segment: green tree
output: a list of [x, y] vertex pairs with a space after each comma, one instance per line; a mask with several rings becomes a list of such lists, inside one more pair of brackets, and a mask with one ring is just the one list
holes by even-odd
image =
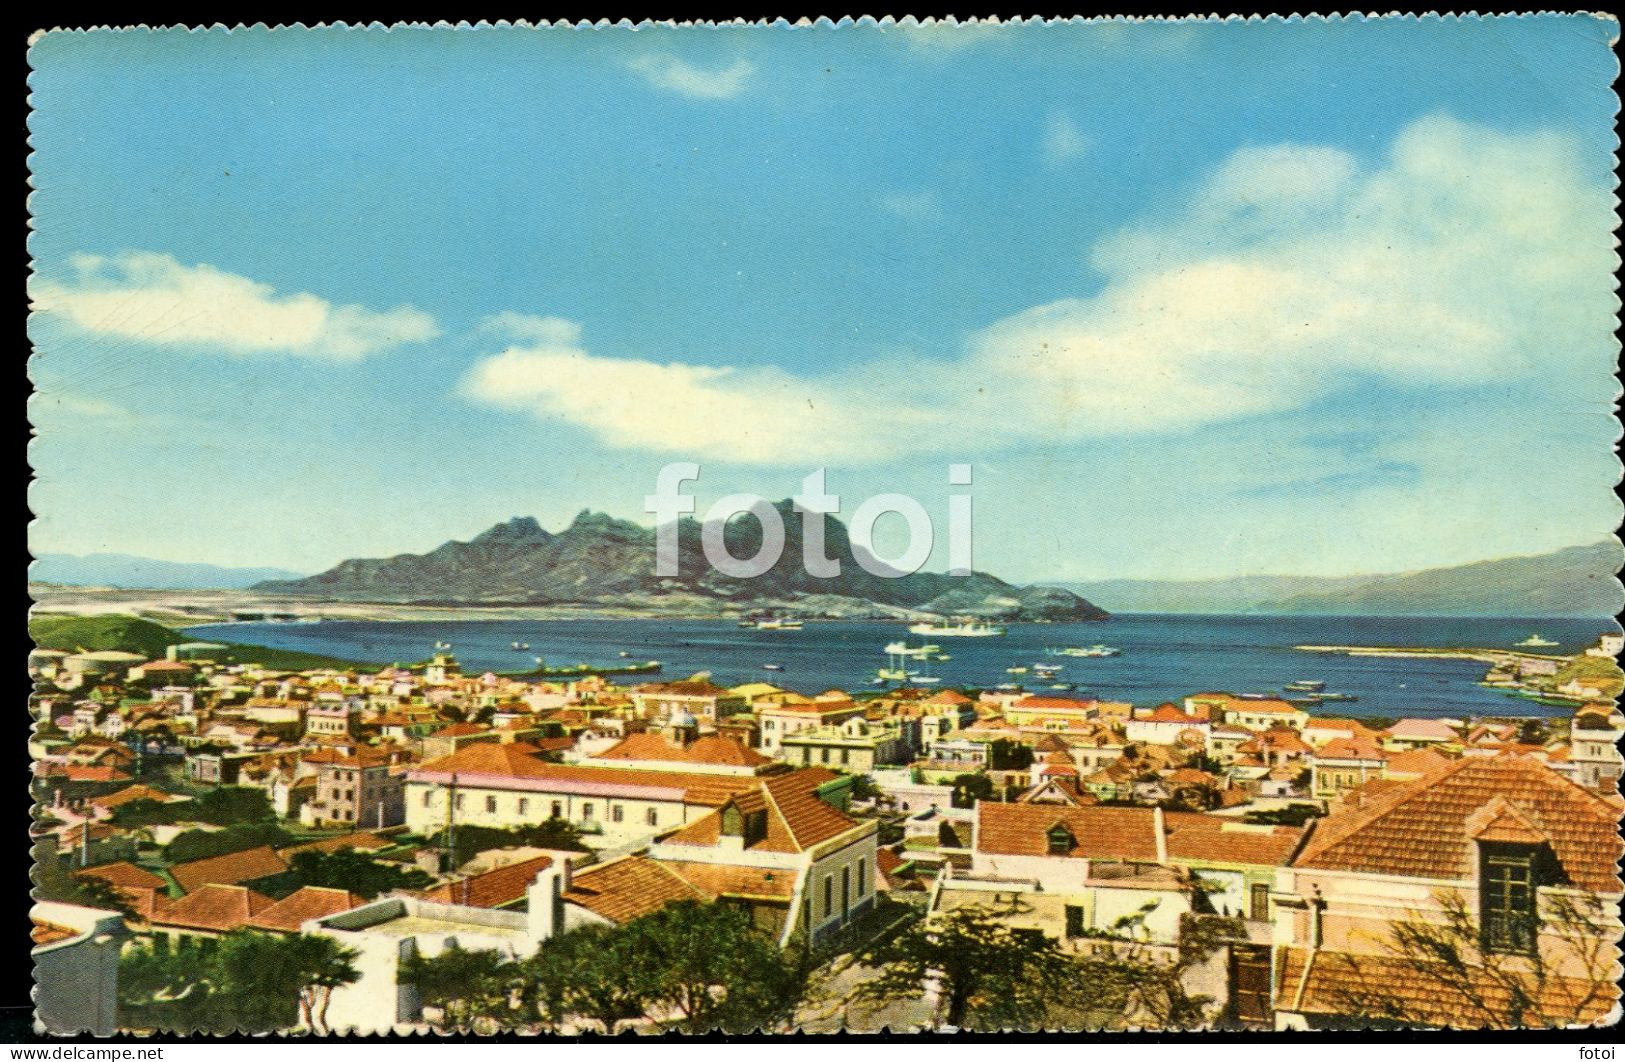
[[433, 878], [416, 867], [406, 867], [379, 861], [353, 850], [341, 850], [333, 852], [306, 851], [293, 854], [289, 871], [261, 881], [267, 882], [266, 892], [270, 895], [288, 895], [306, 885], [347, 890], [369, 900], [384, 892], [405, 889], [422, 889], [433, 885]]
[[134, 1028], [154, 1028], [182, 1032], [270, 1032], [302, 1024], [318, 1033], [327, 1032], [326, 1013], [333, 988], [357, 982], [356, 953], [328, 936], [282, 936], [239, 929], [220, 939], [172, 945], [163, 937], [126, 950], [120, 961], [120, 1024]]
[[197, 801], [190, 815], [200, 821], [224, 826], [275, 821], [276, 815], [264, 791], [256, 788], [239, 786], [222, 786], [209, 791]]
[[294, 838], [289, 832], [273, 822], [233, 825], [217, 831], [189, 830], [175, 837], [164, 849], [164, 856], [175, 864], [244, 850], [264, 845], [280, 847], [290, 844]]
[[489, 1032], [514, 1022], [519, 1016], [517, 1003], [527, 981], [525, 968], [491, 950], [466, 950], [453, 945], [432, 957], [413, 955], [401, 969], [399, 981], [417, 989], [421, 1003], [441, 1010], [440, 1028], [448, 1030], [476, 1029]]
[[1034, 760], [1034, 753], [1031, 747], [1022, 743], [1001, 738], [994, 741], [990, 746], [990, 766], [996, 770], [1024, 770], [1031, 766]]
[[867, 949], [861, 962], [880, 971], [879, 976], [862, 984], [858, 997], [877, 1002], [916, 999], [934, 983], [941, 996], [944, 1022], [949, 1026], [982, 1030], [1043, 1028], [1049, 1009], [1073, 997], [1078, 987], [1078, 964], [1061, 950], [1057, 943], [1037, 930], [1012, 927], [1002, 917], [1016, 912], [1017, 903], [1003, 908], [963, 907], [912, 925]]
[[681, 1015], [677, 1024], [686, 1032], [728, 1031], [741, 1032], [779, 1027], [793, 1012], [803, 981], [803, 971], [788, 962], [771, 939], [753, 929], [746, 913], [730, 904], [684, 901], [667, 906], [626, 926], [629, 950], [644, 957], [638, 965], [648, 999], [657, 1012], [665, 1010]]
[[883, 797], [883, 793], [870, 776], [860, 773], [852, 775], [853, 782], [850, 791], [850, 798], [859, 801], [877, 800]]
[[990, 800], [994, 794], [994, 784], [985, 774], [975, 773], [967, 773], [956, 776], [951, 783], [952, 790], [951, 801], [955, 807], [966, 808], [973, 807], [977, 800]]
[[606, 1035], [615, 1035], [621, 1023], [644, 1017], [653, 993], [644, 955], [635, 948], [635, 936], [618, 926], [592, 925], [573, 930], [547, 942], [527, 964], [541, 1010], [554, 1025], [569, 1021], [589, 1020], [597, 1023]]
[[[581, 842], [579, 829], [567, 820], [558, 818], [507, 829], [473, 826], [457, 826], [455, 830], [454, 864], [459, 866], [484, 851], [502, 848], [524, 846], [573, 851], [586, 851], [586, 846]], [[443, 829], [427, 839], [425, 847], [442, 848], [446, 840]]]
[[179, 809], [186, 808], [185, 814], [192, 814], [190, 802], [167, 803], [143, 797], [118, 806], [113, 811], [111, 821], [119, 826], [137, 827], [173, 823], [184, 813]]
[[1539, 719], [1531, 718], [1523, 720], [1519, 727], [1518, 738], [1519, 742], [1530, 745], [1544, 746], [1551, 737], [1545, 724]]

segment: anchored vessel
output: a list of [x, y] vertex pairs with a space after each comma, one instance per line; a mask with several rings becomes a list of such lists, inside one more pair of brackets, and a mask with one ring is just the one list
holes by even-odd
[[963, 620], [955, 624], [924, 622], [913, 624], [908, 628], [911, 633], [923, 635], [951, 637], [984, 637], [1001, 636], [1006, 633], [1005, 628], [988, 623], [971, 620]]

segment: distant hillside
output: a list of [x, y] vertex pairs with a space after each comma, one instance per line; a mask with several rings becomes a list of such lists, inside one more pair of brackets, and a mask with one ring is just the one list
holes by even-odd
[[1265, 576], [1193, 581], [1120, 580], [1062, 584], [1115, 612], [1156, 612], [1360, 615], [1510, 616], [1613, 616], [1625, 603], [1615, 574], [1621, 563], [1621, 546], [1609, 541], [1533, 556], [1499, 559], [1452, 567], [1383, 575], [1330, 578]]
[[[44, 614], [31, 617], [28, 625], [29, 635], [37, 647], [71, 652], [115, 650], [139, 654], [154, 659], [163, 657], [169, 645], [194, 641], [182, 633], [148, 620], [122, 615], [79, 616]], [[213, 658], [226, 663], [256, 663], [266, 667], [284, 669], [345, 668], [354, 666], [353, 662], [317, 654], [233, 643], [229, 643]]]
[[[972, 615], [1018, 619], [1104, 619], [1107, 614], [1071, 591], [1049, 587], [1017, 587], [980, 571], [963, 577], [921, 572], [886, 579], [859, 566], [844, 524], [827, 515], [824, 520], [826, 555], [841, 562], [841, 575], [828, 579], [813, 577], [802, 566], [802, 519], [788, 500], [777, 503], [787, 532], [779, 564], [754, 579], [738, 579], [717, 573], [704, 558], [700, 523], [687, 518], [678, 524], [679, 576], [655, 576], [655, 530], [585, 510], [562, 532], [549, 533], [530, 517], [516, 517], [466, 542], [450, 541], [426, 554], [346, 561], [309, 578], [261, 582], [255, 590], [374, 602], [428, 601], [463, 604], [563, 602], [658, 607], [663, 603], [699, 600], [748, 608], [775, 605], [859, 614], [878, 605], [946, 615]], [[729, 552], [738, 558], [755, 555], [762, 536], [755, 520], [738, 520], [725, 525], [723, 537]]]
[[124, 554], [99, 553], [87, 555], [44, 554], [35, 559], [29, 570], [29, 581], [62, 585], [142, 589], [244, 589], [264, 580], [297, 578], [301, 573], [275, 568], [232, 568], [205, 564], [177, 563]]
[[151, 658], [162, 657], [169, 645], [183, 643], [190, 640], [175, 631], [154, 622], [129, 616], [87, 616], [39, 615], [29, 621], [29, 634], [38, 647], [72, 652], [80, 650], [91, 651], [115, 650], [141, 654]]

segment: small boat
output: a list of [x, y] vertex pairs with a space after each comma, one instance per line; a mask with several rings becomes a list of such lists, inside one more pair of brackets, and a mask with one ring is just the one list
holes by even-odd
[[994, 687], [998, 690], [1008, 692], [1017, 692], [1021, 690], [1021, 686], [1014, 683], [1004, 683]]
[[1297, 692], [1319, 693], [1325, 689], [1326, 682], [1318, 680], [1299, 680], [1286, 683], [1282, 688], [1286, 691]]
[[512, 645], [512, 648], [517, 651], [525, 651], [531, 648], [528, 643], [515, 641]]
[[436, 641], [434, 647], [437, 650], [448, 650], [452, 648], [451, 642]]
[[764, 619], [755, 621], [754, 628], [758, 630], [801, 630], [803, 625], [802, 621], [785, 619]]
[[1024, 666], [1014, 666], [1006, 669], [1006, 672], [1010, 674], [1026, 674], [1029, 669]]
[[1517, 647], [1542, 648], [1556, 647], [1559, 643], [1554, 641], [1548, 640], [1537, 634], [1532, 634], [1522, 641], [1515, 643]]
[[1320, 701], [1331, 702], [1353, 702], [1358, 700], [1357, 696], [1352, 694], [1339, 692], [1332, 692], [1328, 693], [1322, 693], [1317, 696]]
[[910, 633], [932, 636], [971, 637], [986, 637], [1001, 636], [1006, 633], [1005, 628], [987, 623], [967, 619], [951, 625], [942, 623], [924, 622], [911, 625], [908, 629]]
[[543, 666], [545, 661], [543, 657], [537, 656], [533, 658], [535, 665], [539, 668]]
[[1049, 686], [1049, 689], [1067, 691], [1075, 689], [1075, 684], [1062, 682], [1063, 683], [1054, 683]]
[[762, 665], [763, 670], [774, 671], [784, 671], [784, 664], [768, 663]]
[[938, 677], [924, 676], [913, 676], [910, 681], [916, 685], [926, 686], [940, 684], [942, 680]]
[[1098, 658], [1119, 656], [1122, 650], [1099, 644], [1087, 648], [1077, 647], [1064, 647], [1048, 651], [1052, 655], [1056, 655], [1077, 658]]
[[928, 658], [939, 655], [939, 647], [933, 644], [929, 644], [915, 647], [908, 646], [905, 641], [896, 641], [887, 644], [884, 648], [884, 653], [901, 657], [909, 657]]
[[904, 670], [899, 668], [882, 668], [877, 673], [876, 682], [896, 681], [901, 682], [906, 681], [909, 677], [908, 673]]

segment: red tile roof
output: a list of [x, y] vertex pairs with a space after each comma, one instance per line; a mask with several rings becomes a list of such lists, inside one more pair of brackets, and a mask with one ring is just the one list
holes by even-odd
[[660, 789], [681, 791], [684, 802], [718, 808], [733, 794], [759, 784], [759, 777], [551, 763], [541, 759], [536, 747], [519, 741], [509, 744], [477, 744], [464, 747], [452, 755], [421, 764], [408, 774], [408, 781], [445, 781], [455, 772], [461, 783], [473, 786], [500, 787], [506, 782], [527, 783], [519, 788], [544, 790], [549, 782], [565, 786], [605, 786], [635, 794], [636, 790]]
[[1058, 822], [1066, 826], [1076, 843], [1070, 857], [1141, 862], [1157, 862], [1158, 848], [1153, 809], [1097, 806], [1079, 807], [1033, 804], [1013, 804], [982, 801], [977, 803], [976, 851], [990, 855], [1049, 855], [1048, 831]]
[[[856, 821], [818, 797], [815, 789], [825, 781], [809, 770], [766, 779], [757, 787], [735, 796], [732, 801], [744, 811], [766, 810], [766, 835], [750, 847], [764, 851], [801, 852], [858, 826]], [[706, 815], [663, 839], [666, 844], [712, 847], [718, 843], [721, 833], [722, 814], [720, 810]]]
[[552, 857], [541, 856], [494, 869], [481, 874], [446, 883], [423, 893], [425, 899], [471, 907], [491, 908], [502, 907], [524, 898], [528, 887], [535, 881], [537, 875], [552, 865]]
[[298, 932], [306, 921], [347, 911], [366, 902], [363, 898], [345, 890], [314, 886], [306, 886], [253, 915], [246, 924], [254, 928], [285, 932]]
[[1566, 877], [1578, 887], [1609, 895], [1621, 892], [1615, 866], [1621, 847], [1617, 829], [1618, 812], [1608, 803], [1536, 761], [1520, 757], [1464, 758], [1418, 779], [1397, 786], [1352, 809], [1321, 820], [1294, 866], [1401, 876], [1454, 880], [1472, 878], [1477, 857], [1471, 831], [1481, 823], [1474, 817], [1500, 799], [1545, 838]]
[[769, 758], [732, 739], [711, 735], [699, 738], [686, 746], [678, 745], [656, 732], [640, 732], [632, 734], [608, 749], [595, 755], [594, 759], [662, 762], [755, 767], [774, 762]]
[[[1289, 948], [1283, 950], [1277, 984], [1276, 1009], [1292, 1013], [1389, 1018], [1412, 1024], [1480, 1029], [1508, 1025], [1511, 1014], [1523, 1007], [1528, 1026], [1561, 1026], [1605, 1022], [1620, 996], [1618, 985], [1549, 973], [1540, 978], [1497, 975], [1470, 969], [1467, 988], [1458, 972], [1431, 974], [1425, 960]], [[1530, 997], [1515, 1004], [1514, 988]]]
[[379, 851], [394, 846], [397, 842], [389, 838], [366, 832], [355, 832], [321, 839], [279, 849], [278, 854], [289, 860], [297, 853], [309, 851], [327, 853], [350, 850], [365, 852]]
[[625, 924], [674, 902], [685, 900], [708, 900], [709, 896], [664, 863], [642, 856], [631, 856], [586, 868], [575, 873], [571, 886], [563, 893], [564, 899], [618, 924]]
[[1313, 756], [1318, 760], [1361, 760], [1380, 763], [1388, 760], [1388, 753], [1373, 741], [1364, 737], [1333, 739], [1314, 752]]
[[118, 889], [162, 889], [167, 887], [163, 878], [127, 861], [121, 861], [75, 871], [74, 877], [92, 877], [101, 879]]
[[239, 885], [215, 883], [208, 883], [178, 900], [158, 899], [149, 920], [155, 925], [225, 932], [246, 926], [253, 917], [274, 904], [270, 898]]
[[170, 793], [146, 785], [136, 784], [106, 795], [90, 798], [86, 803], [106, 809], [113, 809], [138, 800], [149, 800], [161, 803], [171, 802], [174, 798]]
[[1164, 817], [1167, 855], [1172, 859], [1266, 866], [1287, 866], [1308, 831], [1304, 827], [1250, 825], [1231, 817], [1181, 812], [1165, 812]]
[[246, 850], [174, 865], [168, 871], [185, 892], [190, 893], [209, 885], [231, 885], [280, 873], [287, 869], [287, 862], [268, 846], [262, 845]]

